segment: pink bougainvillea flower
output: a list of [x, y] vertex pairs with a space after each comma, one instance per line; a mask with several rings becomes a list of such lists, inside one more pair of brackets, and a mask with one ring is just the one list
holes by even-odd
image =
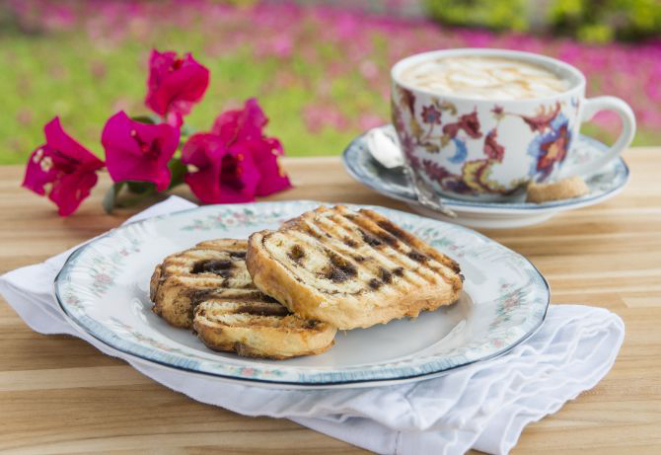
[[114, 182], [129, 181], [144, 181], [156, 184], [157, 190], [162, 191], [167, 189], [171, 180], [171, 175], [168, 164], [179, 144], [179, 130], [165, 123], [156, 125], [146, 124], [132, 120], [121, 110], [107, 121], [102, 134], [102, 141], [106, 154], [106, 163], [110, 174]]
[[230, 146], [237, 142], [253, 139], [259, 139], [263, 137], [263, 128], [268, 124], [268, 119], [254, 97], [245, 101], [243, 109], [228, 110], [220, 114], [214, 122], [212, 129], [213, 134], [218, 134], [226, 146]]
[[145, 102], [148, 107], [158, 114], [164, 117], [175, 126], [181, 126], [183, 116], [189, 113], [193, 105], [201, 100], [207, 88], [209, 81], [209, 70], [197, 62], [190, 53], [181, 58], [171, 51], [161, 52], [153, 49], [150, 59], [150, 73], [148, 81], [148, 91]]
[[57, 117], [43, 127], [47, 143], [35, 150], [30, 157], [22, 185], [40, 195], [48, 194], [49, 199], [57, 205], [59, 215], [66, 216], [74, 212], [80, 204], [90, 193], [91, 188], [98, 182], [96, 172], [104, 166], [103, 162], [65, 133]]
[[281, 191], [292, 188], [290, 180], [279, 162], [279, 158], [285, 154], [281, 144], [277, 139], [271, 138], [265, 138], [260, 140], [253, 140], [238, 144], [237, 147], [243, 147], [251, 153], [254, 162], [260, 174], [260, 178], [256, 190], [256, 196], [266, 196]]
[[218, 116], [214, 123], [212, 130], [214, 134], [218, 135], [225, 147], [234, 153], [242, 153], [246, 156], [250, 155], [260, 174], [260, 179], [255, 191], [258, 196], [264, 196], [293, 187], [279, 163], [279, 157], [285, 154], [278, 139], [265, 137], [263, 131], [268, 119], [259, 105], [256, 99], [252, 98], [246, 101], [243, 109], [227, 111]]
[[212, 132], [193, 135], [184, 146], [182, 154], [182, 161], [189, 169], [184, 179], [193, 192], [203, 203], [221, 203], [246, 202], [254, 200], [255, 196], [263, 196], [292, 187], [289, 179], [280, 166], [278, 159], [284, 152], [278, 140], [264, 136], [263, 129], [269, 121], [255, 99], [250, 99], [245, 102], [243, 109], [228, 110], [217, 117], [212, 128]]
[[182, 163], [186, 165], [189, 170], [185, 176], [185, 181], [189, 186], [192, 191], [202, 202], [211, 203], [219, 202], [221, 198], [220, 183], [220, 176], [222, 159], [226, 151], [221, 140], [217, 135], [200, 133], [192, 135], [185, 144], [182, 151]]
[[260, 179], [260, 174], [253, 160], [251, 153], [242, 146], [228, 148], [218, 134], [202, 133], [191, 136], [183, 148], [182, 161], [189, 168], [184, 180], [195, 194], [203, 203], [223, 203], [246, 202], [254, 200], [254, 195]]

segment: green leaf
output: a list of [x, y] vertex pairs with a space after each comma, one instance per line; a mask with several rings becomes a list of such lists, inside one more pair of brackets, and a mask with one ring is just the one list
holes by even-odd
[[153, 125], [163, 123], [162, 119], [159, 117], [155, 115], [151, 114], [147, 115], [143, 115], [135, 116], [131, 117], [132, 120], [141, 123]]
[[157, 192], [155, 185], [151, 190], [145, 193], [132, 196], [125, 196], [121, 198], [117, 201], [115, 206], [121, 208], [127, 208], [133, 206], [150, 197]]
[[103, 199], [102, 204], [104, 209], [106, 213], [111, 214], [113, 210], [116, 206], [116, 202], [119, 194], [121, 190], [125, 183], [126, 182], [118, 182], [113, 184], [106, 193]]
[[183, 164], [179, 158], [175, 158], [170, 161], [168, 165], [170, 169], [172, 177], [168, 190], [184, 182], [184, 177], [187, 171], [187, 167]]
[[[104, 197], [102, 204], [106, 213], [110, 214], [116, 208], [125, 208], [133, 206], [157, 193], [156, 185], [150, 182], [128, 181], [116, 182], [108, 191]], [[126, 187], [130, 191], [124, 191]]]
[[195, 134], [196, 130], [194, 127], [189, 124], [183, 124], [180, 129], [181, 138], [182, 137], [188, 137], [194, 134]]
[[127, 185], [130, 192], [136, 194], [143, 194], [153, 189], [155, 184], [151, 182], [141, 181], [127, 181]]

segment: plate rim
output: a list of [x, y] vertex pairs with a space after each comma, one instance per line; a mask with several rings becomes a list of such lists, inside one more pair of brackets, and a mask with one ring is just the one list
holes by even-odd
[[449, 372], [501, 356], [526, 340], [537, 332], [546, 319], [551, 299], [551, 289], [547, 280], [535, 265], [526, 257], [492, 239], [487, 236], [467, 227], [430, 218], [421, 215], [379, 206], [360, 204], [348, 204], [355, 207], [384, 209], [451, 226], [477, 236], [491, 243], [495, 243], [509, 252], [523, 259], [541, 281], [542, 289], [546, 296], [542, 315], [533, 327], [515, 341], [501, 349], [479, 358], [438, 370], [405, 376], [334, 381], [293, 381], [228, 375], [181, 366], [132, 352], [103, 338], [69, 311], [63, 301], [60, 288], [63, 280], [76, 258], [97, 242], [110, 237], [134, 225], [146, 223], [158, 218], [165, 219], [175, 216], [216, 207], [250, 207], [256, 205], [275, 205], [296, 203], [317, 204], [328, 204], [330, 203], [310, 200], [294, 200], [292, 201], [267, 201], [239, 204], [218, 204], [195, 207], [171, 213], [134, 221], [118, 226], [82, 245], [72, 251], [59, 271], [53, 281], [53, 293], [60, 310], [77, 331], [87, 334], [109, 348], [136, 359], [180, 371], [222, 379], [257, 384], [282, 385], [305, 389], [322, 388], [384, 386], [396, 383], [417, 381], [442, 375]]
[[[602, 194], [582, 199], [569, 199], [561, 201], [552, 201], [540, 204], [529, 203], [500, 203], [473, 201], [465, 201], [446, 197], [443, 201], [449, 207], [458, 212], [475, 214], [486, 213], [501, 214], [505, 215], [510, 214], [523, 216], [531, 214], [538, 214], [548, 212], [559, 212], [571, 210], [593, 205], [615, 196], [625, 188], [630, 179], [630, 169], [622, 157], [618, 155], [617, 160], [624, 170], [624, 177], [621, 185], [615, 186]], [[368, 130], [355, 137], [345, 148], [342, 154], [342, 161], [344, 169], [354, 180], [378, 193], [387, 197], [407, 203], [420, 205], [416, 200], [402, 195], [390, 192], [373, 184], [369, 181], [363, 180], [347, 156], [352, 152], [371, 130]], [[594, 138], [580, 134], [580, 139], [600, 148], [609, 148], [605, 144]], [[385, 124], [372, 129], [394, 128], [392, 124]], [[512, 206], [515, 204], [520, 204], [520, 206]]]

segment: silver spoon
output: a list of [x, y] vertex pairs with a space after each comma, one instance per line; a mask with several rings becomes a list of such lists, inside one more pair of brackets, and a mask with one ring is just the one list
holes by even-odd
[[389, 169], [403, 168], [404, 173], [415, 192], [418, 202], [422, 205], [428, 208], [441, 213], [446, 216], [453, 218], [457, 217], [456, 213], [447, 207], [443, 202], [440, 196], [431, 186], [428, 182], [421, 178], [412, 170], [402, 154], [397, 138], [386, 134], [380, 128], [375, 128], [368, 132], [366, 137], [367, 143], [367, 147], [372, 157], [385, 167]]

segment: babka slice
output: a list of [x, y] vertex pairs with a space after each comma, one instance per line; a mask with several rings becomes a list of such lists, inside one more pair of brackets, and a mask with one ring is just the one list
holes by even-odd
[[220, 239], [203, 242], [190, 249], [170, 255], [156, 269], [150, 282], [150, 296], [154, 303], [153, 311], [171, 325], [181, 328], [193, 327], [204, 344], [213, 350], [235, 352], [242, 356], [282, 359], [297, 356], [321, 353], [333, 345], [336, 329], [328, 324], [315, 321], [303, 320], [292, 314], [284, 306], [257, 290], [252, 281], [245, 264], [247, 242], [243, 240]]
[[340, 329], [363, 328], [405, 317], [416, 317], [422, 311], [432, 311], [457, 301], [463, 284], [459, 266], [455, 261], [374, 211], [365, 209], [355, 212], [344, 206], [321, 207], [288, 221], [279, 230], [267, 230], [255, 233], [250, 237], [246, 262], [254, 283], [258, 289], [277, 300], [301, 318], [326, 322]]
[[276, 302], [208, 300], [197, 305], [193, 326], [199, 337], [207, 347], [214, 350], [236, 352], [239, 356], [278, 359], [284, 359], [297, 356], [319, 354], [330, 348], [334, 343], [336, 329], [327, 323], [301, 319], [291, 313], [283, 306]]
[[188, 328], [192, 327], [195, 306], [201, 302], [212, 298], [227, 299], [272, 301], [255, 287], [247, 270], [245, 260], [247, 245], [246, 240], [219, 239], [202, 242], [190, 249], [169, 256], [155, 269], [150, 284], [150, 298], [154, 302], [153, 311], [175, 327]]

